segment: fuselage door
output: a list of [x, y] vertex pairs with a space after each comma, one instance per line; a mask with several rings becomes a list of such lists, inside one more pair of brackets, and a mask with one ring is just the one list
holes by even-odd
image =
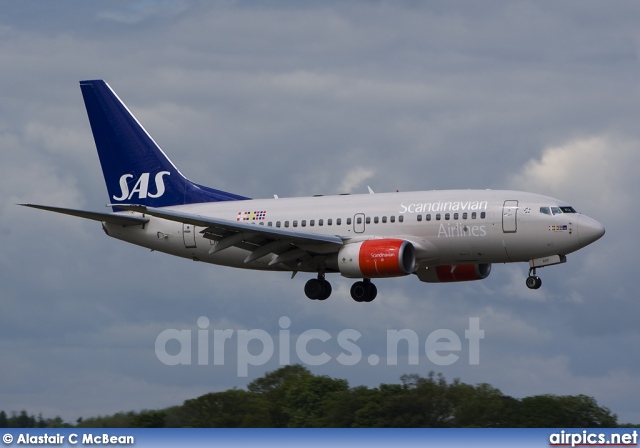
[[185, 248], [196, 248], [196, 241], [195, 226], [191, 225], [192, 224], [183, 223], [183, 237]]
[[505, 200], [503, 207], [503, 211], [502, 224], [504, 233], [515, 233], [517, 230], [517, 220], [518, 200]]
[[361, 213], [359, 213], [354, 215], [354, 232], [357, 233], [363, 233], [365, 230], [365, 214]]

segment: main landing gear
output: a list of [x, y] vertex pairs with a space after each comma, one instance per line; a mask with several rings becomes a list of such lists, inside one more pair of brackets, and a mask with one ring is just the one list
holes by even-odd
[[530, 268], [529, 271], [529, 275], [526, 280], [526, 286], [530, 289], [538, 289], [542, 286], [542, 281], [540, 277], [536, 275], [536, 268]]
[[[325, 300], [331, 295], [332, 289], [331, 284], [326, 280], [323, 273], [319, 273], [317, 278], [308, 280], [304, 287], [305, 295], [312, 300]], [[377, 297], [377, 289], [370, 279], [365, 278], [363, 281], [359, 281], [354, 283], [351, 288], [351, 297], [357, 302], [371, 302]]]
[[361, 281], [355, 282], [352, 286], [350, 292], [353, 299], [357, 302], [371, 302], [376, 298], [377, 294], [377, 290], [376, 286], [372, 283], [370, 279], [366, 278]]
[[319, 273], [317, 279], [310, 279], [305, 285], [304, 291], [307, 297], [312, 300], [325, 300], [331, 295], [332, 289], [331, 285], [325, 278], [323, 273]]

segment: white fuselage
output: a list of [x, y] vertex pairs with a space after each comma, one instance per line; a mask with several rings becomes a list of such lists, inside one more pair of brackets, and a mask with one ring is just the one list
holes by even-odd
[[[172, 206], [172, 210], [197, 215], [303, 232], [346, 237], [352, 242], [378, 237], [403, 239], [411, 242], [416, 250], [417, 267], [467, 263], [494, 263], [523, 262], [553, 255], [567, 255], [598, 239], [604, 230], [598, 222], [584, 215], [572, 212], [567, 203], [546, 196], [517, 191], [481, 190], [448, 190], [395, 193], [368, 194], [232, 201]], [[105, 223], [105, 229], [110, 236], [138, 245], [177, 256], [215, 264], [251, 269], [286, 270], [282, 265], [268, 265], [275, 255], [267, 256], [245, 263], [249, 250], [233, 247], [210, 254], [216, 241], [204, 237], [199, 227], [150, 216], [150, 221], [143, 226], [126, 227]], [[336, 261], [327, 260], [330, 269]], [[121, 212], [128, 215], [141, 216], [137, 213]]]

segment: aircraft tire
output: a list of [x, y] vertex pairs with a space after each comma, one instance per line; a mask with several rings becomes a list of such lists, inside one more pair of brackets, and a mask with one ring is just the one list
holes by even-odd
[[542, 281], [540, 277], [536, 276], [529, 276], [526, 280], [526, 286], [530, 289], [538, 289], [542, 286]]
[[354, 283], [351, 288], [351, 295], [353, 299], [357, 302], [371, 302], [376, 298], [377, 294], [377, 287], [368, 280], [365, 281], [359, 281]]
[[[309, 299], [314, 300], [323, 300], [328, 298], [327, 290], [326, 285], [328, 282], [322, 280], [316, 279], [310, 279], [305, 285], [304, 290], [305, 294]], [[329, 295], [331, 292], [329, 290]]]
[[372, 283], [371, 282], [370, 287], [369, 295], [366, 301], [369, 302], [373, 301], [377, 296], [377, 287]]
[[350, 291], [352, 298], [357, 302], [364, 302], [368, 296], [369, 290], [366, 283], [362, 281], [358, 281], [353, 284]]
[[536, 276], [536, 284], [534, 289], [538, 289], [542, 286], [542, 282], [541, 278]]
[[330, 283], [326, 280], [322, 279], [324, 280], [319, 280], [322, 282], [324, 289], [324, 295], [317, 300], [326, 300], [330, 296], [332, 292], [332, 288]]

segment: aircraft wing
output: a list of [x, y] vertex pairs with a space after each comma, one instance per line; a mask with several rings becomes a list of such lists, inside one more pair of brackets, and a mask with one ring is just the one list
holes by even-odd
[[165, 208], [156, 208], [139, 205], [132, 205], [117, 204], [118, 208], [145, 214], [172, 221], [189, 224], [204, 228], [201, 232], [204, 237], [218, 242], [211, 248], [210, 253], [216, 253], [233, 246], [252, 251], [245, 260], [245, 264], [272, 253], [277, 255], [268, 265], [272, 265], [281, 263], [286, 264], [301, 261], [308, 261], [316, 255], [337, 252], [349, 238], [336, 235], [325, 235], [291, 230], [223, 219], [182, 212]]
[[18, 205], [64, 214], [102, 222], [108, 222], [117, 225], [128, 226], [143, 225], [149, 221], [149, 219], [140, 217], [122, 215], [118, 214], [94, 212], [89, 211], [65, 208], [33, 204], [18, 204]]

